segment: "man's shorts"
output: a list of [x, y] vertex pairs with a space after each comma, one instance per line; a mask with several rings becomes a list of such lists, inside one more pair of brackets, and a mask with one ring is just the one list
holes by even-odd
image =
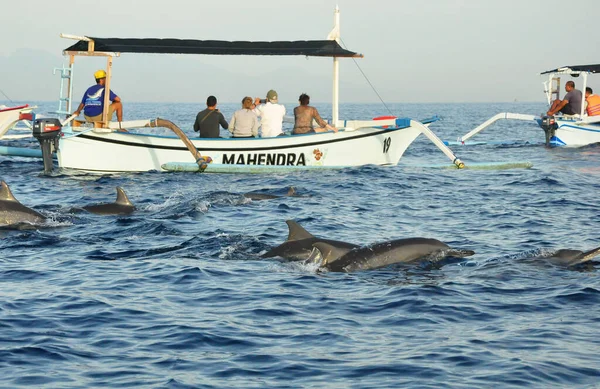
[[[97, 115], [95, 116], [91, 116], [91, 117], [84, 114], [86, 121], [91, 122], [101, 122], [102, 120], [102, 114]], [[114, 107], [112, 103], [109, 107], [107, 118], [108, 121], [112, 120], [112, 118], [114, 111]]]
[[558, 112], [560, 112], [566, 115], [575, 115], [580, 113], [578, 113], [574, 112], [570, 105], [566, 105]]

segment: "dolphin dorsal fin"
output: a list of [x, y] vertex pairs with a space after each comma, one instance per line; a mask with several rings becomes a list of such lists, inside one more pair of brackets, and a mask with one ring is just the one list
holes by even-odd
[[18, 201], [13, 195], [10, 189], [4, 180], [0, 184], [0, 200], [7, 201], [13, 201], [18, 202]]
[[351, 250], [351, 248], [345, 247], [337, 247], [331, 244], [323, 242], [318, 242], [313, 244], [313, 247], [319, 250], [323, 259], [322, 265], [326, 265], [333, 262], [337, 260], [343, 256]]
[[288, 226], [289, 230], [288, 241], [302, 240], [307, 239], [314, 238], [314, 236], [307, 231], [297, 223], [292, 220], [287, 220], [286, 222]]
[[581, 257], [584, 260], [589, 260], [599, 255], [600, 255], [600, 247], [598, 247], [596, 248], [583, 253]]
[[122, 205], [133, 206], [133, 205], [129, 200], [126, 194], [122, 188], [120, 187], [116, 187], [117, 191], [117, 195], [116, 204]]

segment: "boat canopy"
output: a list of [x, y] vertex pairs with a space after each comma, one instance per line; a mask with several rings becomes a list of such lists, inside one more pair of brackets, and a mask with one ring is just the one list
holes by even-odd
[[546, 71], [541, 73], [541, 75], [552, 73], [567, 73], [565, 74], [574, 73], [579, 73], [583, 72], [594, 73], [600, 73], [600, 64], [594, 64], [590, 65], [567, 66], [551, 70]]
[[94, 53], [144, 53], [167, 54], [194, 54], [217, 55], [264, 55], [283, 56], [296, 55], [326, 57], [363, 57], [362, 55], [342, 48], [336, 40], [285, 41], [231, 41], [209, 40], [141, 38], [109, 38], [83, 37], [78, 42], [64, 50], [65, 54], [84, 55]]

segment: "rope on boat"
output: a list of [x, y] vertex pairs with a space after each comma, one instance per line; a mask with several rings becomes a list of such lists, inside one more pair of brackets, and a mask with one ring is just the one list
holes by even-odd
[[0, 89], [0, 93], [2, 93], [2, 95], [3, 95], [9, 100], [11, 104], [15, 104], [14, 103], [12, 99], [9, 99], [11, 98], [7, 96], [2, 89]]
[[[375, 88], [361, 68], [355, 58], [352, 57], [352, 59], [359, 70], [365, 79], [384, 106], [390, 115], [394, 115], [385, 103], [384, 101]], [[344, 47], [347, 49], [347, 45], [346, 47], [344, 40], [340, 38], [341, 41]]]

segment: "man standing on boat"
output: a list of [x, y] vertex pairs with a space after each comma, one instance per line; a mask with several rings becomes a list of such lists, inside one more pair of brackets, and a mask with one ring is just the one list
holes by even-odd
[[581, 114], [582, 95], [581, 91], [575, 89], [575, 85], [573, 81], [568, 81], [565, 86], [566, 93], [563, 100], [554, 100], [550, 109], [547, 113], [548, 116], [552, 116], [559, 112], [560, 112], [566, 115], [577, 115]]
[[[93, 74], [96, 80], [96, 84], [87, 89], [78, 108], [74, 113], [75, 114], [79, 115], [83, 109], [85, 119], [90, 122], [101, 122], [104, 105], [104, 94], [106, 79], [106, 72], [103, 70], [99, 70]], [[111, 120], [114, 112], [116, 112], [118, 122], [122, 122], [123, 110], [121, 100], [111, 89], [109, 99], [112, 103], [109, 107], [107, 120]]]
[[254, 111], [257, 116], [261, 118], [261, 137], [275, 137], [280, 135], [284, 135], [282, 128], [283, 119], [286, 113], [286, 110], [284, 106], [278, 103], [278, 93], [274, 90], [269, 90], [267, 94], [267, 99], [262, 103], [260, 98], [256, 97], [255, 102], [256, 107]]
[[220, 138], [219, 125], [225, 129], [228, 129], [228, 124], [223, 115], [216, 107], [217, 105], [217, 98], [211, 95], [207, 99], [206, 103], [207, 107], [206, 109], [198, 113], [194, 125], [194, 131], [199, 132], [199, 136], [202, 138]]

